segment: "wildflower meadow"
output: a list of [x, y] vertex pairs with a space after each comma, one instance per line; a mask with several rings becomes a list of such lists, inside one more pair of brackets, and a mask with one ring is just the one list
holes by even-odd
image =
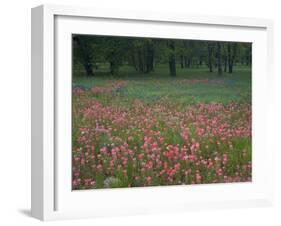
[[[107, 63], [99, 63], [97, 69], [93, 69], [93, 75], [84, 75], [82, 66], [74, 71], [73, 79], [72, 100], [72, 184], [73, 190], [86, 189], [138, 187], [151, 186], [204, 184], [217, 183], [252, 182], [252, 163], [251, 122], [252, 118], [251, 97], [251, 67], [238, 61], [232, 73], [222, 72], [221, 76], [214, 72], [209, 72], [209, 67], [199, 64], [189, 68], [176, 65], [177, 76], [170, 76], [169, 71], [162, 61], [148, 74], [136, 70], [124, 59], [114, 74], [105, 72], [110, 69]], [[214, 64], [214, 68], [219, 66]]]

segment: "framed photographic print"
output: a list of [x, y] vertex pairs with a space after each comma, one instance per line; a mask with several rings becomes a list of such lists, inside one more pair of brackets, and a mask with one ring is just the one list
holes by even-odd
[[116, 11], [61, 6], [45, 5], [32, 9], [32, 216], [44, 220], [137, 214], [200, 209], [270, 205], [273, 199], [272, 178], [268, 176], [272, 170], [272, 152], [267, 141], [266, 119], [270, 108], [269, 101], [272, 82], [272, 39], [273, 25], [271, 20], [244, 18], [186, 15], [163, 13]]

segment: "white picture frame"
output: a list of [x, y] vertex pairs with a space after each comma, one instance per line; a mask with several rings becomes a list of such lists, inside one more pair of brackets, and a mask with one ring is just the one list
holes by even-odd
[[[43, 220], [49, 220], [123, 215], [216, 208], [246, 207], [271, 205], [273, 201], [273, 178], [267, 176], [273, 166], [273, 151], [265, 138], [270, 131], [266, 130], [266, 120], [271, 109], [270, 102], [266, 101], [272, 93], [273, 81], [273, 24], [271, 20], [247, 18], [173, 14], [169, 13], [160, 13], [93, 9], [80, 7], [49, 5], [44, 5], [32, 9], [32, 187], [31, 213], [33, 217]], [[80, 191], [76, 192], [71, 191], [70, 175], [71, 153], [70, 147], [71, 131], [69, 120], [71, 114], [69, 101], [71, 84], [71, 52], [70, 37], [72, 33], [114, 35], [144, 37], [159, 37], [230, 41], [244, 41], [253, 43], [253, 172], [253, 182], [249, 183], [218, 184], [189, 186], [173, 186], [141, 188]], [[179, 28], [185, 31], [180, 32]]]

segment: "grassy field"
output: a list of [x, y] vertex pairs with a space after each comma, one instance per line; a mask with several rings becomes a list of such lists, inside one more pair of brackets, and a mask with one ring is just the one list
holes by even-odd
[[251, 181], [251, 72], [249, 67], [237, 66], [232, 74], [225, 73], [219, 77], [216, 72], [209, 73], [207, 68], [203, 67], [191, 69], [185, 69], [177, 68], [177, 77], [173, 78], [169, 76], [167, 67], [161, 66], [155, 68], [154, 72], [147, 74], [138, 74], [133, 68], [126, 66], [121, 67], [117, 75], [112, 76], [107, 73], [108, 69], [102, 64], [93, 77], [83, 76], [83, 72], [75, 71], [73, 78], [73, 189], [105, 188], [165, 185], [191, 184]]
[[230, 74], [226, 73], [219, 77], [216, 72], [209, 73], [207, 68], [203, 67], [204, 68], [185, 69], [177, 68], [177, 78], [172, 78], [169, 76], [167, 68], [163, 66], [155, 69], [155, 72], [148, 74], [139, 74], [132, 68], [126, 66], [120, 69], [119, 75], [112, 76], [105, 71], [109, 70], [101, 68], [95, 77], [90, 78], [82, 75], [78, 71], [78, 75], [73, 77], [73, 86], [82, 86], [86, 88], [90, 88], [94, 86], [104, 86], [109, 81], [113, 81], [124, 80], [128, 81], [125, 96], [129, 99], [137, 99], [148, 102], [162, 98], [167, 97], [173, 101], [190, 104], [203, 102], [206, 103], [215, 102], [226, 103], [232, 101], [237, 101], [244, 100], [250, 102], [251, 94], [251, 73], [249, 67], [244, 67], [242, 66], [235, 68], [234, 73]]

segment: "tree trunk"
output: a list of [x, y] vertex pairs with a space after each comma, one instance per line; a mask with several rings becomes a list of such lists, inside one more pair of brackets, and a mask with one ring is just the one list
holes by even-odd
[[227, 56], [224, 56], [224, 72], [227, 72]]
[[143, 55], [141, 50], [139, 48], [138, 51], [138, 65], [139, 71], [143, 73], [144, 71], [144, 67], [143, 56], [141, 55]]
[[153, 47], [151, 52], [150, 63], [150, 71], [153, 71], [154, 69], [154, 47]]
[[219, 42], [217, 42], [217, 60], [218, 70], [218, 74], [221, 75], [222, 73], [222, 60], [221, 47], [221, 43]]
[[176, 68], [175, 59], [173, 59], [169, 61], [169, 65], [170, 75], [174, 77], [176, 76]]
[[86, 61], [83, 65], [87, 76], [93, 76], [93, 68], [91, 63], [87, 62]]
[[227, 72], [232, 73], [233, 71], [233, 66], [231, 62], [229, 65], [229, 71]]
[[81, 63], [83, 66], [87, 76], [93, 76], [93, 64], [92, 66], [93, 58], [92, 51], [89, 44], [88, 40], [81, 37], [75, 37], [75, 43], [77, 44], [78, 48], [80, 51]]
[[180, 57], [181, 68], [184, 68], [184, 58], [182, 54]]
[[213, 72], [212, 59], [212, 47], [210, 43], [208, 43], [208, 62], [209, 72]]
[[176, 65], [175, 50], [175, 45], [174, 41], [170, 40], [172, 41], [168, 41], [168, 46], [170, 50], [169, 59], [169, 67], [170, 75], [174, 77], [176, 76]]
[[192, 59], [190, 58], [188, 58], [187, 67], [190, 68], [191, 67]]
[[136, 53], [133, 49], [131, 56], [132, 60], [132, 64], [136, 71], [138, 71], [138, 69], [137, 60]]
[[203, 60], [202, 61], [202, 56], [200, 56], [199, 61], [199, 65], [202, 66]]
[[110, 63], [110, 74], [113, 75], [114, 73], [114, 62], [112, 60]]
[[188, 67], [188, 65], [187, 56], [184, 56], [184, 67]]
[[154, 48], [152, 43], [147, 43], [146, 48], [146, 52], [145, 56], [146, 60], [144, 61], [146, 61], [146, 65], [145, 72], [148, 73], [153, 70], [154, 56]]
[[228, 43], [228, 68], [229, 73], [232, 73], [233, 71], [233, 66], [236, 55], [237, 47], [237, 43]]
[[231, 73], [232, 73], [232, 64], [231, 57], [232, 59], [231, 54], [232, 56], [231, 51], [231, 43], [229, 43], [227, 44], [228, 58], [228, 72]]

